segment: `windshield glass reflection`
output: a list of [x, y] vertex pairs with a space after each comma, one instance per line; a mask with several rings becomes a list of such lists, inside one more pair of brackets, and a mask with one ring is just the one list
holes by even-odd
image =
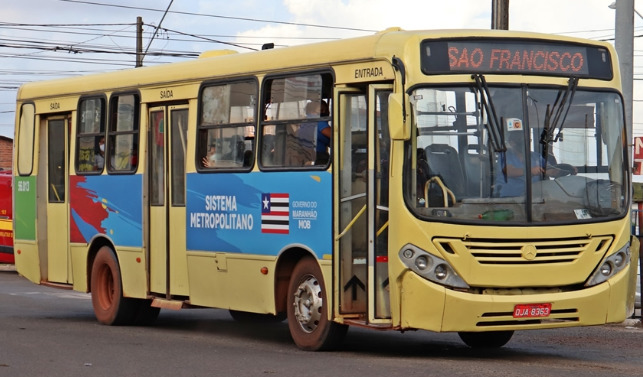
[[[570, 79], [570, 85], [558, 88], [510, 87], [448, 87], [416, 89], [412, 94], [414, 137], [406, 147], [405, 194], [408, 205], [421, 217], [440, 218], [447, 221], [501, 221], [539, 223], [593, 221], [604, 218], [623, 215], [626, 211], [628, 182], [624, 151], [624, 127], [620, 95], [612, 92], [585, 91], [576, 87]], [[489, 117], [489, 108], [493, 108], [496, 117]]]

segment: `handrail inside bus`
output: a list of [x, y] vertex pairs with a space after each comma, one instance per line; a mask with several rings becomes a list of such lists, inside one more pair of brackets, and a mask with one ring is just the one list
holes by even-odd
[[476, 110], [477, 111], [467, 112], [462, 112], [440, 111], [422, 111], [420, 110], [416, 112], [419, 115], [441, 115], [445, 116], [454, 115], [479, 116], [479, 112]]
[[61, 201], [60, 197], [53, 183], [52, 182], [51, 187], [58, 201]]
[[438, 176], [431, 177], [426, 183], [424, 190], [425, 203], [425, 207], [429, 207], [428, 193], [429, 187], [431, 182], [435, 182], [442, 188], [444, 201], [444, 207], [448, 207], [448, 196], [450, 196], [453, 202], [456, 203], [456, 198], [452, 191], [448, 188], [446, 186]]
[[376, 232], [376, 236], [380, 236], [381, 233], [385, 231], [384, 230], [388, 227], [389, 223], [389, 221], [386, 221], [385, 224], [383, 224], [381, 228]]
[[336, 241], [339, 241], [353, 226], [361, 215], [366, 211], [367, 205], [364, 205], [351, 221], [343, 231], [336, 237]]
[[420, 130], [419, 133], [420, 136], [431, 135], [446, 135], [450, 136], [465, 135], [474, 136], [476, 135], [476, 131], [472, 132], [460, 132], [440, 131], [426, 131]]
[[346, 197], [341, 199], [340, 202], [343, 203], [360, 198], [365, 197], [366, 195], [366, 193], [360, 193], [362, 194], [358, 194]]
[[[187, 154], [186, 142], [184, 133], [180, 131], [179, 133], [181, 144], [183, 157], [184, 156]], [[183, 128], [182, 122], [182, 118], [179, 117], [178, 122], [178, 126], [179, 130], [182, 130]]]

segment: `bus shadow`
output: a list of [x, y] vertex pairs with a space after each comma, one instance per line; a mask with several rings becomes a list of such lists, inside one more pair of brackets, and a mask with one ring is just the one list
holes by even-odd
[[[428, 357], [443, 359], [460, 359], [519, 360], [526, 363], [531, 359], [553, 358], [563, 360], [576, 360], [568, 355], [563, 355], [554, 348], [523, 347], [525, 343], [517, 342], [512, 345], [511, 341], [504, 347], [493, 349], [476, 349], [466, 346], [456, 333], [433, 333], [425, 331], [408, 331], [403, 333], [395, 331], [378, 331], [351, 327], [348, 332], [344, 341], [337, 349], [332, 352], [380, 357], [411, 358], [424, 359]], [[296, 349], [289, 333], [287, 322], [271, 323], [259, 323], [236, 321], [225, 310], [215, 309], [194, 309], [201, 313], [190, 319], [179, 312], [173, 313], [162, 312], [154, 328], [170, 332], [190, 332], [241, 339], [248, 341], [271, 343], [279, 347]]]
[[156, 323], [151, 327], [165, 331], [175, 332], [189, 332], [210, 334], [214, 336], [224, 336], [273, 342], [286, 345], [292, 344], [286, 321], [280, 322], [260, 322], [240, 321], [234, 320], [227, 310], [203, 308], [204, 309], [192, 309], [175, 312], [166, 310], [162, 310]]

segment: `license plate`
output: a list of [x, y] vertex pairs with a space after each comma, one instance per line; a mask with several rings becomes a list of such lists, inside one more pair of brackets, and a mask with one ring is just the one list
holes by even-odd
[[540, 304], [519, 304], [514, 307], [513, 318], [529, 318], [548, 317], [551, 312], [551, 303], [542, 303]]

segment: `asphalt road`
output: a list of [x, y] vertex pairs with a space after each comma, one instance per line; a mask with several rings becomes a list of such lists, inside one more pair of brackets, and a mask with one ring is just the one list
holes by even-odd
[[438, 334], [421, 331], [398, 333], [351, 328], [342, 349], [334, 352], [307, 352], [298, 350], [290, 339], [286, 323], [266, 325], [240, 323], [233, 320], [226, 310], [196, 309], [177, 311], [162, 311], [154, 327], [111, 327], [98, 324], [94, 318], [89, 295], [35, 285], [10, 270], [0, 268], [0, 377], [57, 376], [307, 376], [426, 376], [643, 376], [643, 330], [639, 319], [631, 319], [622, 324], [596, 327], [517, 332], [507, 346], [496, 350], [476, 350], [466, 347], [456, 334]]

